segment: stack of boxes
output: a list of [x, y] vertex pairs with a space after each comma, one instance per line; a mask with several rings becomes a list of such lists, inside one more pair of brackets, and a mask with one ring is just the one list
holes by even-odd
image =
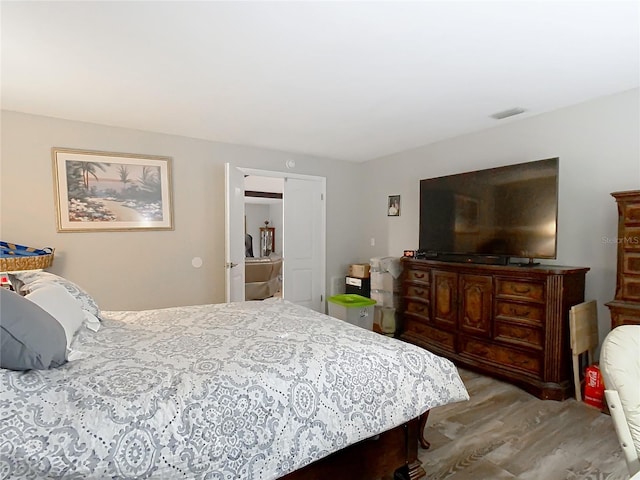
[[402, 272], [402, 268], [399, 257], [376, 257], [370, 259], [370, 284], [371, 290], [370, 297], [376, 301], [374, 316], [374, 330], [389, 336], [395, 336], [397, 328], [396, 312], [399, 308], [400, 296], [400, 276]]
[[370, 268], [369, 264], [350, 264], [348, 274], [345, 278], [345, 294], [337, 295], [333, 296], [328, 299], [329, 315], [341, 319], [372, 331], [375, 313], [374, 308], [375, 301], [370, 298]]
[[370, 298], [370, 266], [367, 264], [350, 264], [348, 274], [345, 279], [345, 293], [350, 294], [355, 294]]

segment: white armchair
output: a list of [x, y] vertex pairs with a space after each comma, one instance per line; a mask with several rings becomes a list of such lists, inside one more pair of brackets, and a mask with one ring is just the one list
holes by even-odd
[[600, 356], [600, 368], [605, 382], [605, 395], [617, 435], [620, 442], [630, 475], [635, 479], [640, 473], [640, 325], [622, 325], [612, 330], [605, 339], [602, 346]]

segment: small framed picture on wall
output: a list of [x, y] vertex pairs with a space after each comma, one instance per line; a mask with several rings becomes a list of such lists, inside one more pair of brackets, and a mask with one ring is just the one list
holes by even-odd
[[392, 195], [388, 197], [388, 205], [387, 216], [400, 216], [400, 195]]

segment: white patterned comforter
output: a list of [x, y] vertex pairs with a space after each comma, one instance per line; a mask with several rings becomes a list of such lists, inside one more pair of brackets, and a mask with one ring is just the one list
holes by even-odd
[[469, 398], [453, 363], [419, 348], [283, 301], [268, 301], [183, 307], [137, 312], [103, 312], [104, 322], [98, 333], [82, 328], [72, 347], [88, 356], [49, 371], [14, 372], [0, 369], [0, 478], [132, 478], [275, 479], [340, 449], [403, 423], [434, 407]]

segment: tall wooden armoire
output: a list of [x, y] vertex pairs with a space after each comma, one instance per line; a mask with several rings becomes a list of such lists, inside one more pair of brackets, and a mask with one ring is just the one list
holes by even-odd
[[617, 251], [617, 270], [615, 299], [607, 304], [611, 314], [611, 328], [626, 324], [640, 324], [640, 190], [633, 191], [615, 192], [611, 195], [616, 199], [619, 217], [618, 218]]

